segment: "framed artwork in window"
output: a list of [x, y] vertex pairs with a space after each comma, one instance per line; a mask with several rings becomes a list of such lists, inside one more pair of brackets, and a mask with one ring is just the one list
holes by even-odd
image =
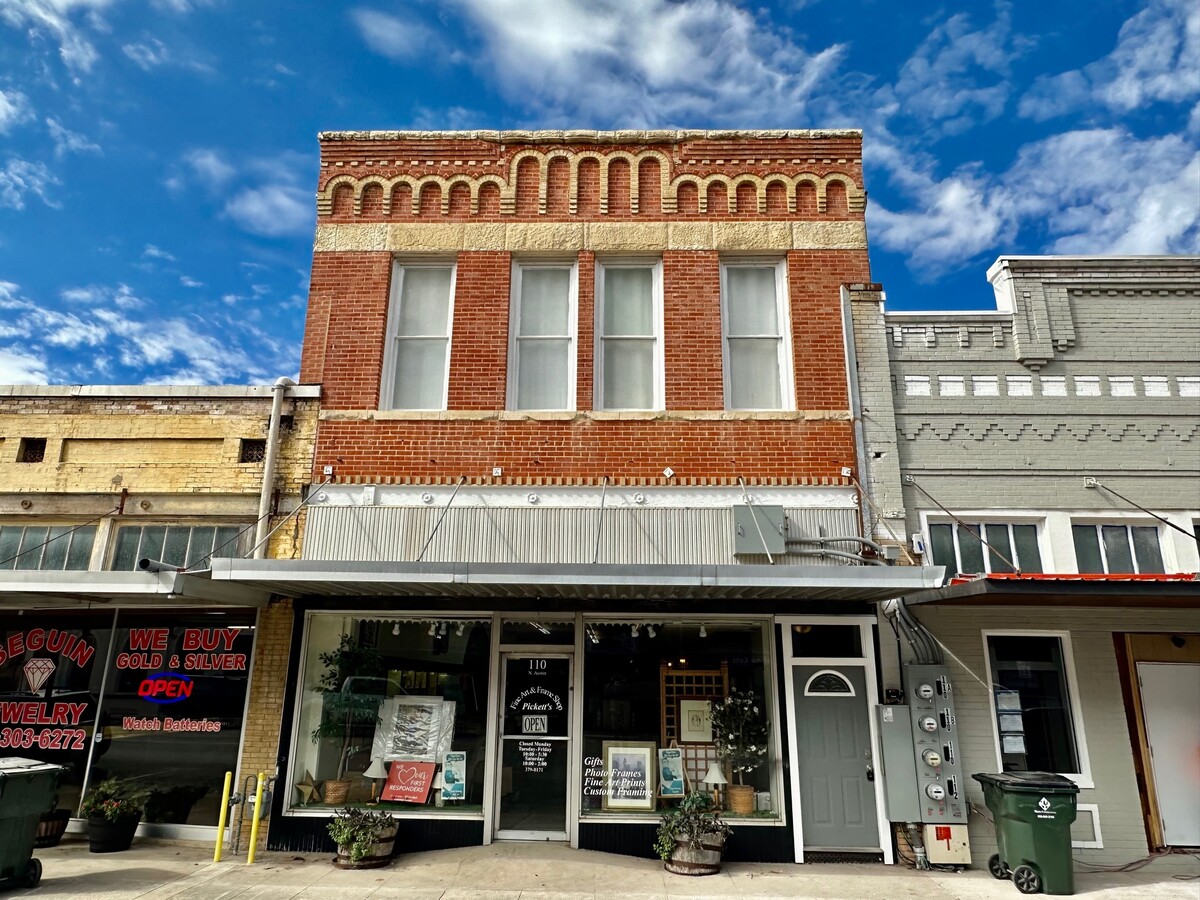
[[656, 804], [655, 777], [657, 762], [657, 745], [653, 742], [621, 741], [605, 741], [602, 745], [605, 775], [605, 789], [602, 806], [604, 810], [625, 811], [654, 811]]
[[679, 743], [712, 743], [713, 737], [711, 711], [711, 700], [702, 698], [684, 697], [679, 699], [678, 729], [679, 729], [678, 739]]

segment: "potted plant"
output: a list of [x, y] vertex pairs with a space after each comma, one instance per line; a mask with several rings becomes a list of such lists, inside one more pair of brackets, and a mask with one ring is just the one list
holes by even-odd
[[677, 806], [663, 813], [656, 835], [655, 850], [663, 861], [665, 870], [678, 874], [695, 876], [719, 873], [724, 843], [732, 830], [723, 821], [708, 794], [701, 791], [693, 791], [685, 796]]
[[355, 686], [376, 684], [386, 673], [385, 661], [375, 648], [362, 646], [348, 634], [342, 634], [336, 649], [319, 654], [319, 660], [326, 668], [316, 688], [323, 696], [321, 720], [312, 733], [313, 743], [328, 737], [341, 738], [336, 778], [323, 783], [324, 802], [335, 806], [346, 802], [352, 782], [344, 777], [349, 756], [356, 750], [352, 742], [356, 726], [377, 721], [381, 694], [357, 691]]
[[108, 779], [94, 786], [85, 797], [80, 808], [81, 815], [88, 820], [89, 851], [98, 853], [123, 851], [131, 846], [143, 809], [141, 794], [138, 790], [117, 779]]
[[336, 867], [347, 869], [365, 869], [386, 866], [390, 861], [398, 828], [396, 821], [387, 813], [347, 807], [338, 811], [328, 824], [327, 829], [330, 836], [337, 844], [337, 855], [333, 862]]
[[762, 764], [767, 752], [767, 725], [760, 714], [759, 704], [754, 694], [734, 690], [725, 700], [712, 703], [711, 714], [715, 747], [719, 756], [730, 768], [736, 776], [736, 783], [727, 787], [730, 810], [738, 815], [752, 815], [754, 808], [754, 787], [743, 783], [744, 774], [752, 771]]
[[54, 807], [41, 814], [36, 833], [34, 847], [43, 849], [58, 846], [68, 826], [71, 816], [71, 812], [68, 808], [57, 807], [57, 794], [54, 800]]

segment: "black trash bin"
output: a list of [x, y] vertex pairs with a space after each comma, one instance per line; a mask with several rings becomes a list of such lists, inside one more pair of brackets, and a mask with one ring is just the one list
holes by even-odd
[[57, 778], [63, 767], [24, 758], [8, 757], [0, 759], [0, 887], [35, 887], [41, 879], [42, 868], [39, 860], [31, 858], [40, 816], [54, 807], [56, 796]]
[[1053, 895], [1071, 895], [1075, 892], [1070, 829], [1076, 817], [1077, 784], [1060, 775], [1042, 772], [1010, 772], [1001, 774], [976, 774], [971, 776], [982, 785], [986, 804], [994, 819], [998, 852], [988, 860], [989, 872], [998, 879], [1011, 878], [1019, 891], [1030, 894], [1042, 892]]

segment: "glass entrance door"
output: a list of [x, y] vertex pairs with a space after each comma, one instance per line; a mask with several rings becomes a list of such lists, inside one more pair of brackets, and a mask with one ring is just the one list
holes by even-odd
[[570, 724], [570, 691], [573, 659], [569, 655], [510, 653], [502, 656], [502, 695], [500, 758], [498, 762], [496, 839], [567, 841], [567, 789], [571, 747]]

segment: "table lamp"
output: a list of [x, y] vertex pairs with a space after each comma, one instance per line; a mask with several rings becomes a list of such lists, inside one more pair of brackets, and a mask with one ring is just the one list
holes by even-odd
[[713, 801], [717, 808], [721, 808], [720, 795], [720, 786], [728, 783], [726, 778], [718, 762], [712, 762], [706, 774], [702, 780], [703, 783], [712, 787]]
[[371, 763], [363, 774], [367, 778], [371, 779], [371, 796], [370, 803], [375, 805], [379, 779], [386, 779], [388, 776], [388, 767], [382, 758], [372, 758]]

